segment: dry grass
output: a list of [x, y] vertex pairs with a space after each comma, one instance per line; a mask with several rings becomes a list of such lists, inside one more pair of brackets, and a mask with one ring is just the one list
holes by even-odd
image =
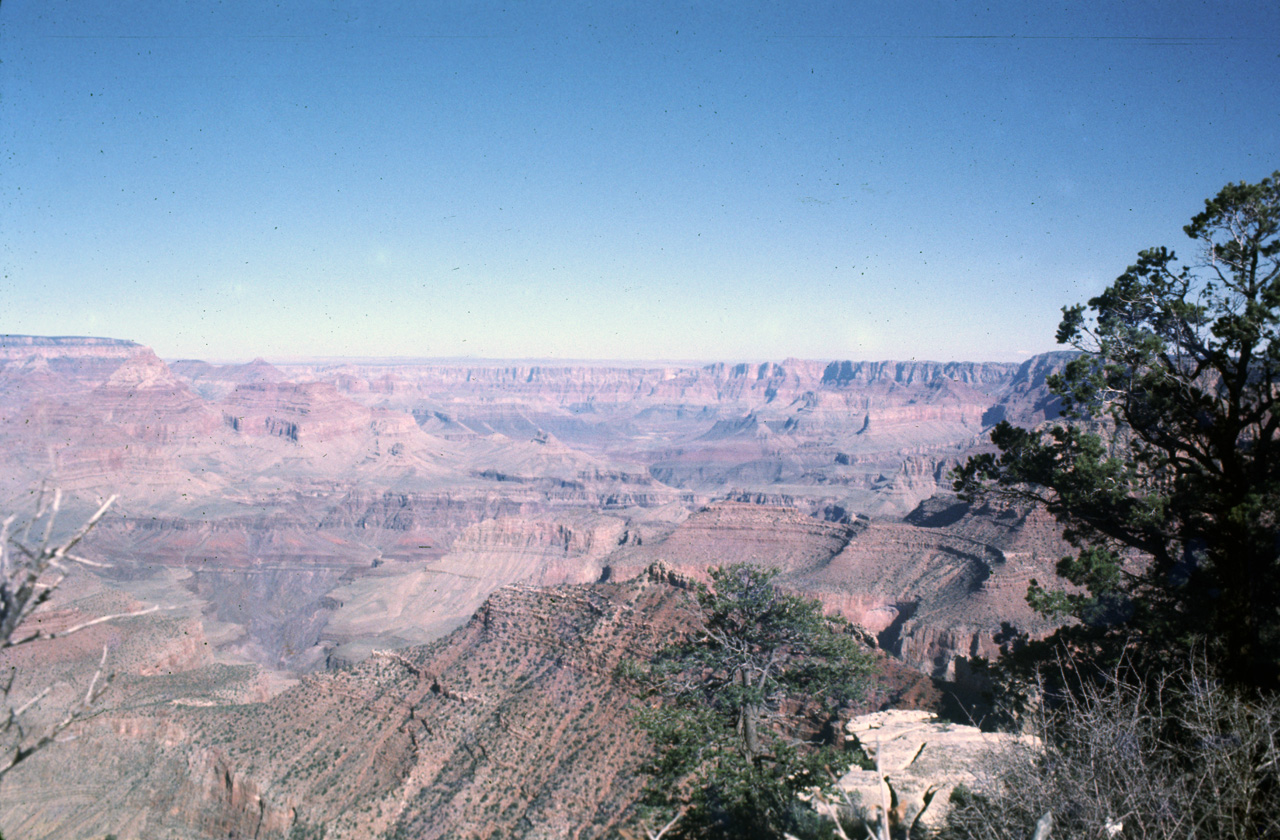
[[943, 837], [947, 840], [1028, 840], [1045, 813], [1052, 814], [1054, 840], [1069, 838], [1241, 838], [1280, 837], [1280, 697], [1244, 698], [1205, 676], [1209, 670], [1202, 664], [1156, 680], [1141, 680], [1121, 667], [1091, 685], [1076, 684], [1071, 691], [1043, 694], [1045, 700], [1026, 720], [1028, 730], [1039, 737], [1039, 744], [1010, 742], [991, 754], [973, 790], [960, 791]]

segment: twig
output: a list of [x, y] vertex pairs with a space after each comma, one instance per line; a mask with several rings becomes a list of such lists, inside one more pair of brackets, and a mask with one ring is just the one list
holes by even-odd
[[659, 840], [671, 830], [684, 815], [688, 807], [686, 806], [680, 808], [670, 821], [659, 831], [656, 834], [650, 830], [646, 826], [645, 829], [648, 840]]

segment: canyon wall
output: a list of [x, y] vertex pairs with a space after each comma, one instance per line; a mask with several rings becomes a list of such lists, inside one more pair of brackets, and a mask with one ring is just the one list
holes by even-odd
[[[700, 365], [350, 363], [305, 365], [165, 363], [146, 347], [122, 340], [0, 336], [0, 490], [11, 513], [29, 511], [40, 483], [70, 491], [62, 528], [71, 527], [109, 493], [121, 496], [82, 551], [109, 566], [76, 579], [65, 594], [88, 616], [108, 614], [113, 604], [166, 606], [164, 613], [102, 629], [122, 691], [71, 754], [120, 769], [115, 781], [80, 780], [80, 793], [58, 799], [33, 793], [58, 778], [56, 766], [36, 764], [24, 783], [33, 799], [0, 807], [0, 827], [16, 836], [270, 836], [339, 819], [352, 836], [395, 828], [432, 837], [423, 814], [442, 814], [480, 836], [551, 815], [551, 804], [604, 831], [633, 790], [622, 779], [634, 756], [601, 707], [603, 673], [580, 657], [608, 663], [616, 631], [636, 653], [641, 631], [619, 618], [630, 608], [658, 623], [665, 606], [636, 607], [647, 569], [660, 560], [680, 578], [703, 579], [711, 566], [746, 561], [778, 568], [785, 587], [815, 597], [863, 627], [886, 653], [926, 675], [950, 680], [965, 656], [994, 654], [1011, 629], [1038, 635], [1051, 629], [1022, 600], [1029, 577], [1048, 580], [1064, 546], [1053, 523], [1035, 510], [970, 509], [949, 496], [949, 470], [986, 446], [984, 431], [1001, 418], [1032, 424], [1056, 415], [1044, 380], [1069, 357], [1055, 354], [1019, 364], [803, 361]], [[514, 766], [552, 758], [519, 751], [498, 736], [522, 708], [518, 731], [579, 756], [599, 750], [601, 782], [585, 800], [569, 792], [568, 769], [552, 767], [538, 791], [496, 795]], [[92, 671], [95, 651], [74, 644], [25, 663], [26, 673], [64, 686], [49, 700], [66, 699]], [[546, 715], [558, 704], [570, 703], [576, 735]], [[346, 725], [374, 748], [367, 760], [343, 739]], [[482, 790], [458, 779], [484, 765], [493, 783]], [[141, 782], [146, 773], [172, 780], [173, 794]], [[440, 734], [451, 726], [472, 733], [464, 743]]]
[[[1054, 412], [1044, 379], [1068, 357], [1057, 353], [1021, 364], [811, 361], [652, 366], [369, 362], [307, 365], [164, 363], [148, 348], [123, 340], [0, 336], [1, 490], [18, 511], [27, 492], [43, 481], [74, 492], [82, 509], [111, 492], [122, 495], [113, 515], [100, 526], [94, 550], [130, 569], [120, 580], [153, 580], [166, 567], [187, 570], [184, 586], [202, 599], [209, 621], [232, 626], [222, 652], [276, 669], [304, 670], [350, 660], [375, 646], [425, 641], [458, 625], [496, 588], [511, 582], [574, 583], [635, 567], [662, 540], [672, 563], [694, 562], [699, 541], [713, 544], [736, 527], [721, 507], [680, 524], [718, 499], [780, 505], [802, 520], [895, 520], [949, 485], [948, 471], [983, 444], [983, 429], [997, 418], [1036, 420]], [[783, 563], [810, 550], [795, 529], [779, 528], [772, 540], [720, 559]], [[892, 567], [903, 566], [902, 547], [893, 541], [869, 550]], [[406, 594], [391, 611], [380, 592], [390, 588]], [[588, 551], [564, 535], [596, 534]], [[936, 658], [931, 642], [912, 661]], [[901, 641], [914, 651], [911, 623]], [[882, 612], [892, 592], [873, 598]]]

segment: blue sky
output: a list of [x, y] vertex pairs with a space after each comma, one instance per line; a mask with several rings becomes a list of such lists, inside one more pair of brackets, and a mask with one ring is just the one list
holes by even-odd
[[1272, 2], [1047, 4], [931, 2], [777, 4], [317, 2], [89, 3], [5, 0], [0, 15], [0, 333], [108, 335], [147, 343], [163, 356], [236, 359], [337, 355], [736, 360], [857, 358], [1014, 359], [1051, 348], [1060, 307], [1095, 295], [1145, 247], [1165, 243], [1192, 255], [1180, 227], [1227, 181], [1257, 181], [1280, 166], [1280, 6]]

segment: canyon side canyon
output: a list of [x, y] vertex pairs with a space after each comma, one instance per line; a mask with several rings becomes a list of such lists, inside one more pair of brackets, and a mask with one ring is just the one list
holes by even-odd
[[113, 686], [73, 739], [39, 752], [0, 784], [0, 832], [15, 837], [296, 838], [395, 837], [608, 837], [637, 794], [640, 753], [612, 675], [621, 660], [650, 652], [682, 619], [687, 587], [715, 566], [747, 561], [780, 569], [780, 583], [849, 618], [882, 652], [884, 668], [867, 706], [934, 704], [948, 687], [963, 690], [969, 656], [993, 656], [1012, 631], [1041, 635], [1052, 629], [1023, 600], [1029, 579], [1049, 580], [1067, 545], [1042, 510], [965, 505], [950, 494], [950, 470], [987, 446], [986, 431], [1000, 419], [1031, 427], [1057, 415], [1044, 379], [1070, 357], [1047, 353], [1020, 364], [787, 360], [747, 364], [651, 365], [364, 360], [301, 364], [166, 362], [145, 346], [115, 339], [0, 336], [0, 488], [6, 514], [30, 515], [40, 488], [60, 487], [69, 499], [60, 524], [73, 528], [110, 494], [120, 497], [83, 546], [84, 556], [109, 567], [77, 568], [39, 618], [54, 629], [156, 604], [164, 609], [5, 652], [3, 665], [16, 667], [15, 697], [52, 689], [33, 714], [50, 719], [82, 692], [106, 644]]

